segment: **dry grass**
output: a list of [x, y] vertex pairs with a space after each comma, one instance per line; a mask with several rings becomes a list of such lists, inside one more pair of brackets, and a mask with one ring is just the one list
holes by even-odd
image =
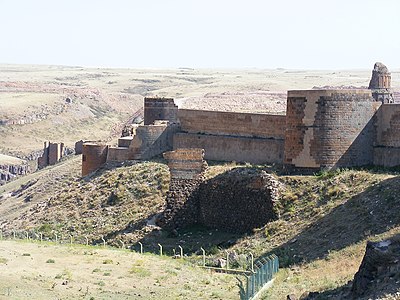
[[[1, 264], [0, 283], [0, 297], [6, 296], [10, 290], [10, 299], [48, 299], [52, 298], [63, 299], [152, 299], [210, 299], [217, 295], [216, 299], [235, 299], [238, 294], [235, 277], [215, 273], [211, 273], [201, 269], [193, 267], [184, 261], [158, 257], [154, 255], [142, 255], [127, 251], [103, 249], [97, 247], [67, 246], [53, 245], [46, 243], [32, 243], [9, 241], [0, 241], [0, 257], [6, 260], [6, 264]], [[46, 263], [49, 257], [54, 258], [54, 263]], [[20, 254], [30, 252], [30, 257], [24, 257]], [[114, 262], [104, 265], [105, 260]]]

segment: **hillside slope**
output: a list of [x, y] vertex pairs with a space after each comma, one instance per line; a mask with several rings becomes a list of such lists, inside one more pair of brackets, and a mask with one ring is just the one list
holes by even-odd
[[[72, 234], [76, 240], [83, 242], [86, 235], [94, 244], [101, 244], [100, 236], [104, 236], [108, 244], [119, 246], [121, 241], [137, 250], [137, 242], [141, 241], [147, 251], [157, 251], [159, 242], [165, 246], [166, 253], [172, 254], [171, 249], [183, 244], [186, 253], [195, 252], [202, 246], [215, 257], [225, 257], [224, 250], [233, 251], [239, 254], [252, 252], [256, 257], [275, 252], [279, 257], [282, 269], [275, 283], [266, 296], [272, 299], [281, 299], [291, 292], [299, 296], [308, 291], [326, 291], [338, 292], [353, 277], [359, 266], [367, 240], [378, 240], [400, 234], [400, 200], [399, 196], [400, 177], [395, 173], [382, 173], [365, 170], [342, 170], [320, 174], [316, 176], [276, 176], [283, 186], [277, 207], [280, 213], [279, 219], [255, 230], [252, 234], [237, 235], [204, 228], [189, 228], [173, 237], [152, 225], [152, 218], [163, 209], [165, 194], [168, 188], [168, 169], [163, 161], [132, 163], [115, 166], [110, 165], [87, 178], [79, 178], [79, 156], [55, 166], [3, 186], [0, 202], [0, 228], [6, 233], [15, 230], [41, 231], [46, 239], [54, 239], [55, 232], [65, 238]], [[256, 166], [228, 164], [223, 165], [215, 164], [208, 169], [207, 177], [212, 178], [235, 167], [272, 169], [266, 166]]]

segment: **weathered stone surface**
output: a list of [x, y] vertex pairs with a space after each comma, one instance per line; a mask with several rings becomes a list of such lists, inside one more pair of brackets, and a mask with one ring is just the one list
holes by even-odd
[[372, 76], [368, 88], [372, 90], [372, 94], [375, 100], [384, 103], [394, 103], [394, 99], [393, 94], [391, 90], [391, 74], [385, 65], [379, 62], [374, 64], [374, 68], [372, 72]]
[[373, 145], [376, 135], [374, 120], [375, 114], [381, 104], [375, 101], [370, 90], [307, 90], [305, 91], [288, 91], [288, 98], [284, 161], [288, 169], [295, 168], [312, 169], [345, 167], [369, 165], [373, 163]]
[[[379, 242], [367, 242], [366, 251], [358, 272], [355, 274], [351, 292], [354, 299], [357, 299], [365, 295], [370, 296], [383, 291], [390, 293], [391, 292], [397, 292], [393, 288], [400, 279], [400, 239], [395, 239], [387, 240]], [[393, 284], [389, 284], [392, 280]]]
[[376, 62], [373, 69], [372, 74], [372, 76], [369, 85], [369, 89], [390, 89], [391, 85], [391, 75], [388, 70], [386, 66], [382, 63], [380, 62]]
[[159, 226], [172, 230], [180, 229], [198, 222], [199, 211], [197, 194], [199, 186], [205, 180], [204, 175], [207, 165], [204, 160], [204, 149], [179, 149], [171, 152], [167, 152], [163, 155], [168, 161], [171, 177], [169, 190], [166, 197], [166, 206], [162, 216], [157, 222]]
[[49, 165], [53, 165], [60, 161], [60, 160], [64, 155], [64, 144], [62, 143], [58, 143], [44, 142], [44, 147], [43, 154], [42, 156], [38, 158], [38, 168], [40, 169], [45, 167]]
[[163, 120], [168, 121], [171, 123], [175, 123], [177, 120], [177, 114], [178, 108], [175, 104], [173, 98], [156, 98], [146, 97], [144, 100], [144, 125], [149, 125], [153, 124], [157, 120]]
[[0, 185], [4, 184], [12, 180], [18, 176], [26, 175], [27, 174], [31, 172], [29, 164], [11, 165], [6, 164], [8, 165], [0, 165]]
[[196, 195], [198, 199], [199, 211], [198, 222], [203, 225], [211, 228], [215, 228], [230, 232], [240, 233], [249, 232], [253, 229], [261, 227], [268, 222], [277, 218], [274, 208], [274, 203], [279, 191], [279, 182], [270, 174], [263, 171], [238, 168], [231, 171], [211, 179], [201, 184]]
[[202, 149], [181, 149], [167, 153], [163, 156], [168, 160], [171, 176], [170, 188], [166, 198], [166, 207], [162, 216], [157, 224], [171, 230], [181, 229], [187, 226], [197, 224], [226, 231], [240, 233], [250, 231], [254, 228], [260, 227], [269, 221], [275, 219], [274, 202], [278, 194], [279, 184], [272, 175], [268, 174], [264, 171], [251, 170], [239, 168], [206, 181], [203, 174], [206, 166], [203, 160], [204, 153]]

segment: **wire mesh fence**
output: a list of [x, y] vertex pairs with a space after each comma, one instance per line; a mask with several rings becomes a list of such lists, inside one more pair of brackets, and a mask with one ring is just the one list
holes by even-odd
[[239, 284], [238, 283], [239, 288], [240, 300], [248, 300], [253, 299], [262, 288], [265, 284], [271, 281], [275, 273], [277, 273], [279, 269], [279, 258], [275, 255], [271, 255], [271, 256], [264, 258], [259, 259], [255, 264], [255, 268], [251, 275], [245, 275], [245, 282], [238, 278]]

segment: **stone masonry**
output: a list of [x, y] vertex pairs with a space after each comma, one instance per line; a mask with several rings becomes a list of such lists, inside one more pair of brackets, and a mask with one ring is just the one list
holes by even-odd
[[261, 226], [267, 222], [276, 218], [274, 207], [274, 201], [278, 194], [279, 184], [272, 175], [262, 171], [239, 168], [208, 180], [204, 179], [204, 172], [207, 165], [203, 159], [205, 152], [201, 149], [179, 149], [163, 154], [168, 162], [171, 177], [169, 190], [166, 197], [166, 206], [162, 216], [158, 221], [158, 225], [170, 230], [178, 230], [188, 226], [197, 224], [226, 231], [239, 233], [246, 232]]
[[177, 150], [164, 153], [164, 158], [168, 161], [168, 165], [170, 170], [170, 186], [166, 198], [166, 206], [162, 216], [157, 222], [162, 227], [172, 230], [180, 229], [198, 222], [199, 208], [196, 194], [201, 183], [205, 180], [204, 175], [207, 165], [204, 159], [204, 149], [179, 149]]
[[64, 144], [62, 143], [58, 143], [44, 142], [44, 147], [43, 154], [42, 156], [38, 158], [38, 168], [40, 169], [45, 167], [49, 165], [53, 165], [60, 161], [60, 160], [63, 156], [64, 152]]
[[372, 76], [368, 88], [372, 90], [372, 94], [376, 101], [379, 101], [383, 103], [394, 103], [394, 99], [393, 94], [391, 90], [391, 74], [385, 65], [379, 62], [374, 64], [374, 68], [372, 72]]
[[137, 125], [134, 135], [120, 138], [117, 146], [107, 148], [107, 161], [116, 161], [148, 159], [168, 151], [184, 148], [199, 148], [205, 150], [205, 160], [248, 162], [260, 164], [283, 164], [288, 171], [297, 170], [301, 172], [335, 168], [374, 165], [389, 167], [400, 166], [400, 146], [397, 141], [400, 114], [399, 107], [392, 102], [391, 75], [387, 68], [381, 63], [375, 63], [368, 89], [333, 89], [288, 91], [286, 116], [277, 115], [189, 110], [179, 110], [172, 98], [144, 98], [144, 125]]

